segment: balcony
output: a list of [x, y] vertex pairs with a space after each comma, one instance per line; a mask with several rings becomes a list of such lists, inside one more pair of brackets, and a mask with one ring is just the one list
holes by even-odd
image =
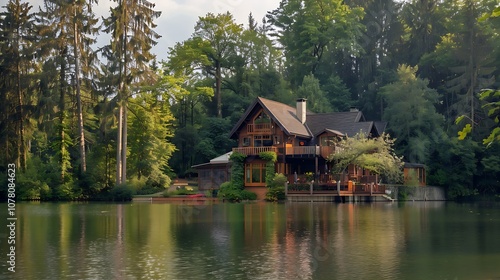
[[251, 155], [258, 155], [262, 152], [271, 152], [269, 151], [276, 152], [277, 154], [278, 150], [276, 147], [270, 146], [264, 146], [262, 147], [243, 147], [233, 148], [233, 152], [236, 152], [244, 154], [248, 156]]
[[271, 123], [256, 123], [252, 124], [247, 124], [247, 133], [250, 134], [271, 134], [272, 132], [272, 127]]
[[299, 156], [314, 156], [319, 154], [319, 147], [317, 146], [301, 146], [295, 147], [291, 146], [293, 147], [286, 147], [286, 155]]
[[241, 147], [233, 148], [233, 152], [237, 152], [242, 153], [246, 155], [257, 155], [261, 152], [265, 152], [272, 151], [282, 155], [285, 151], [285, 155], [297, 157], [301, 157], [306, 156], [304, 157], [315, 156], [321, 156], [326, 159], [330, 154], [335, 152], [335, 147], [331, 146], [299, 146], [293, 147], [280, 148], [273, 146], [262, 146], [260, 147]]

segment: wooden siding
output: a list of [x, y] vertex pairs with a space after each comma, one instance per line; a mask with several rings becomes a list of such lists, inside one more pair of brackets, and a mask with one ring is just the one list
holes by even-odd
[[198, 187], [200, 191], [215, 189], [219, 189], [220, 185], [230, 179], [229, 168], [228, 166], [206, 166], [208, 167], [198, 169]]

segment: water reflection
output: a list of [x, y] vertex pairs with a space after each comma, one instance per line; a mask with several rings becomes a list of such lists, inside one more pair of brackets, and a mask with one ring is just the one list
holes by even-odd
[[[353, 204], [303, 203], [269, 204], [229, 204], [197, 205], [137, 203], [123, 204], [68, 203], [48, 204], [18, 203], [19, 225], [17, 231], [17, 269], [14, 278], [21, 279], [293, 279], [470, 279], [490, 279], [500, 276], [496, 266], [500, 261], [500, 207], [496, 205], [481, 206], [426, 202], [401, 205], [393, 203]], [[6, 264], [2, 262], [0, 278], [9, 276]], [[5, 256], [6, 245], [2, 238], [1, 254]], [[6, 216], [0, 216], [5, 221]]]

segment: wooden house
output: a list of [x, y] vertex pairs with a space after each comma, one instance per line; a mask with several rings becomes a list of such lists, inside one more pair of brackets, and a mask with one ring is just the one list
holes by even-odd
[[[335, 183], [331, 173], [332, 163], [327, 161], [327, 157], [336, 151], [335, 143], [344, 136], [353, 136], [361, 132], [373, 137], [378, 137], [384, 131], [386, 123], [382, 122], [366, 121], [361, 111], [352, 108], [349, 112], [322, 113], [318, 114], [307, 111], [307, 99], [297, 99], [295, 108], [285, 104], [260, 97], [258, 97], [247, 109], [230, 133], [230, 137], [238, 141], [238, 146], [232, 150], [247, 155], [244, 165], [245, 175], [245, 189], [257, 193], [258, 197], [263, 197], [267, 191], [265, 187], [265, 161], [259, 157], [259, 153], [266, 151], [272, 151], [277, 153], [278, 159], [275, 165], [275, 171], [286, 175], [293, 182], [310, 180], [311, 174], [316, 182]], [[347, 186], [347, 181], [358, 182], [369, 180], [376, 181], [376, 178], [367, 177], [372, 175], [352, 165], [342, 179]]]

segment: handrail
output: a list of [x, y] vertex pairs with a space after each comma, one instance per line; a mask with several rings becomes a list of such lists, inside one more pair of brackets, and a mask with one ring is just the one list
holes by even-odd
[[253, 124], [247, 124], [247, 132], [250, 133], [270, 133], [272, 130], [272, 124], [270, 123], [257, 123]]
[[238, 152], [247, 155], [257, 155], [261, 153], [262, 152], [268, 152], [272, 151], [273, 152], [277, 152], [277, 148], [272, 146], [264, 146], [262, 147], [243, 147], [233, 148], [233, 152]]

